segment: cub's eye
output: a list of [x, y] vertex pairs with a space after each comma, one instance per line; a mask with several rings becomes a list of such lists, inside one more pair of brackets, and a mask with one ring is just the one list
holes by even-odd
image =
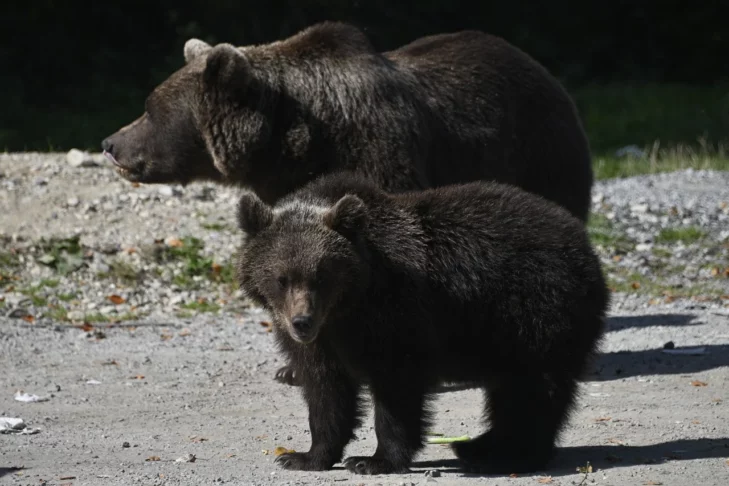
[[284, 275], [280, 276], [279, 276], [277, 280], [278, 283], [281, 288], [285, 288], [287, 286], [288, 280], [286, 276]]

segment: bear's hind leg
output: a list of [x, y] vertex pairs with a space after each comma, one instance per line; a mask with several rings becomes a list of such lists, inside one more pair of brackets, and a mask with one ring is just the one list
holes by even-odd
[[490, 430], [470, 441], [453, 444], [454, 451], [466, 470], [479, 473], [502, 474], [535, 472], [546, 467], [553, 455], [555, 441], [574, 403], [576, 391], [576, 380], [567, 374], [550, 372], [508, 375], [487, 387], [486, 413], [491, 425]]
[[351, 456], [344, 461], [345, 467], [353, 473], [370, 474], [407, 473], [414, 455], [423, 446], [423, 432], [429, 423], [430, 415], [426, 409], [427, 403], [426, 387], [412, 383], [391, 385], [384, 387], [374, 387], [373, 392], [375, 407], [375, 427], [378, 444], [374, 456]]

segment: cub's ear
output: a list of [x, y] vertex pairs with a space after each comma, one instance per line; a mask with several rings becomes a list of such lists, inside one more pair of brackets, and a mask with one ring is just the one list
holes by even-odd
[[207, 43], [199, 39], [195, 38], [191, 38], [185, 43], [184, 48], [184, 54], [185, 62], [188, 63], [202, 54], [212, 49], [212, 47]]
[[324, 214], [323, 221], [326, 226], [348, 238], [353, 238], [366, 223], [367, 219], [367, 208], [364, 202], [358, 197], [354, 195], [349, 194], [344, 196], [331, 208]]
[[250, 65], [244, 54], [236, 47], [228, 43], [223, 43], [217, 45], [211, 49], [206, 61], [206, 65], [203, 74], [203, 81], [207, 86], [224, 85], [241, 87], [245, 82], [250, 72]]
[[246, 192], [241, 197], [238, 204], [237, 213], [238, 224], [240, 229], [248, 236], [254, 236], [272, 223], [273, 219], [273, 211], [271, 207], [265, 203], [256, 195], [252, 192]]

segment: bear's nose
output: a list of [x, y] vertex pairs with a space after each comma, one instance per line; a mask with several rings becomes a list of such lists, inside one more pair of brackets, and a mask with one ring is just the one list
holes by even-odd
[[110, 138], [105, 138], [102, 142], [101, 146], [103, 151], [107, 152], [113, 155], [113, 151], [114, 147], [113, 143], [110, 140]]
[[310, 315], [298, 315], [293, 317], [292, 321], [292, 325], [295, 330], [299, 332], [304, 333], [310, 330], [312, 325], [312, 319]]

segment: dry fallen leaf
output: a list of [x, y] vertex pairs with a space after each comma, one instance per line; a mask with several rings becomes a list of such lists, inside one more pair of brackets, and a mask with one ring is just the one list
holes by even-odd
[[267, 438], [268, 436], [265, 434], [257, 436], [254, 438], [257, 440], [262, 440]]
[[516, 478], [519, 476], [515, 473], [512, 473], [508, 476], [511, 478]]
[[111, 365], [118, 366], [118, 362], [114, 360], [108, 360], [101, 363], [103, 365]]
[[136, 188], [140, 187], [140, 183], [138, 182], [132, 182], [131, 185], [132, 187]]
[[234, 348], [228, 345], [222, 345], [217, 348], [220, 351], [233, 351], [234, 349]]
[[656, 482], [651, 480], [652, 481], [648, 481], [642, 484], [646, 485], [644, 486], [658, 486], [664, 484], [660, 482]]
[[695, 380], [691, 382], [691, 385], [697, 387], [703, 387], [709, 385], [705, 382], [704, 382], [697, 380]]
[[599, 417], [595, 419], [595, 422], [602, 422], [611, 420], [611, 417], [607, 416], [608, 417]]
[[633, 282], [631, 285], [632, 288], [637, 290], [638, 289], [642, 286], [641, 285], [639, 282]]
[[93, 325], [87, 322], [84, 322], [84, 323], [77, 327], [85, 332], [90, 332], [94, 329]]
[[137, 375], [129, 378], [132, 379], [136, 379], [141, 380], [145, 378], [145, 376], [143, 375]]
[[159, 461], [161, 460], [159, 456], [150, 456], [144, 461], [149, 462]]
[[279, 446], [274, 449], [274, 455], [279, 456], [283, 454], [292, 453], [296, 452], [295, 450], [291, 449], [287, 449], [283, 447]]
[[128, 254], [133, 254], [137, 252], [137, 249], [133, 247], [129, 247], [131, 248], [126, 248], [124, 251]]
[[107, 296], [107, 299], [116, 305], [119, 305], [127, 301], [122, 297], [118, 295], [114, 294]]
[[260, 325], [264, 327], [271, 327], [272, 325], [272, 323], [268, 321], [260, 321]]
[[167, 241], [167, 245], [171, 247], [181, 247], [185, 244], [181, 240], [176, 238], [172, 238]]
[[162, 333], [160, 336], [162, 340], [168, 340], [172, 338], [173, 337], [172, 334], [166, 333]]
[[191, 332], [188, 328], [184, 328], [184, 329], [180, 331], [179, 336], [183, 337], [188, 336], [192, 333]]
[[720, 273], [720, 269], [717, 267], [713, 267], [711, 270], [711, 276], [716, 276]]
[[614, 262], [618, 262], [622, 260], [622, 256], [620, 255], [616, 255], [612, 257], [612, 258]]
[[700, 424], [702, 423], [698, 420], [692, 420], [691, 423], [694, 424]]
[[26, 321], [27, 322], [32, 323], [34, 320], [34, 316], [27, 314], [29, 315], [22, 316], [22, 319]]
[[553, 479], [550, 475], [549, 477], [545, 477], [538, 479], [538, 483], [543, 484], [549, 484], [553, 482]]
[[221, 265], [217, 263], [213, 262], [211, 266], [211, 269], [214, 274], [220, 274], [222, 270], [222, 265]]
[[60, 477], [59, 480], [72, 480], [77, 478], [74, 476], [63, 476], [65, 477]]
[[190, 439], [191, 441], [197, 443], [201, 443], [205, 441], [208, 441], [208, 439], [203, 437], [192, 436]]
[[625, 442], [620, 440], [616, 438], [611, 438], [606, 441], [609, 443], [621, 445], [625, 445]]
[[231, 458], [236, 457], [236, 454], [234, 454], [230, 453], [232, 454], [228, 454], [227, 453], [226, 458]]

